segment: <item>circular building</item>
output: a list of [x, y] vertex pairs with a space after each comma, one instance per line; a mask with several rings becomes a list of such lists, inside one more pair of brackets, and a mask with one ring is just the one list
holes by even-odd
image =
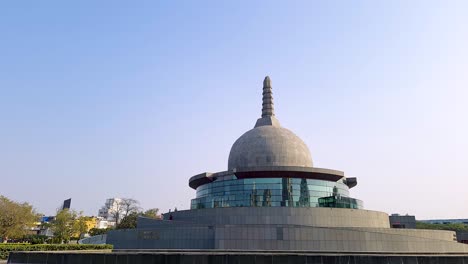
[[349, 189], [357, 184], [355, 178], [347, 179], [342, 172], [314, 167], [309, 149], [305, 143], [291, 131], [281, 126], [279, 121], [275, 118], [271, 82], [268, 75], [263, 82], [262, 115], [257, 121], [254, 128], [246, 132], [235, 141], [230, 151], [227, 171], [215, 173], [205, 173], [194, 176], [189, 180], [189, 185], [197, 191], [196, 198], [192, 200], [191, 209], [227, 207], [330, 207], [362, 209], [362, 202], [349, 196]]
[[196, 196], [191, 202], [191, 209], [166, 213], [163, 220], [156, 220], [142, 217], [138, 218], [136, 229], [110, 231], [107, 236], [107, 243], [113, 244], [115, 249], [209, 249], [232, 250], [300, 250], [317, 252], [396, 253], [426, 254], [443, 253], [468, 253], [468, 246], [455, 241], [455, 232], [413, 229], [390, 229], [389, 216], [383, 212], [364, 210], [362, 202], [350, 196], [349, 190], [357, 184], [356, 178], [345, 177], [343, 172], [335, 170], [314, 167], [309, 149], [299, 137], [289, 130], [282, 127], [275, 116], [270, 77], [266, 77], [263, 83], [262, 115], [257, 121], [253, 129], [246, 132], [235, 141], [230, 151], [227, 170], [214, 173], [201, 173], [190, 178], [189, 186], [196, 190]]

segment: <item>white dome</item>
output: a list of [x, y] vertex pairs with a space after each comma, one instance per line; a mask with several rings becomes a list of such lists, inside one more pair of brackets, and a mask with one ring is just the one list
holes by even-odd
[[228, 170], [243, 168], [261, 167], [268, 166], [291, 166], [312, 167], [313, 165], [310, 152], [306, 144], [297, 136], [289, 130], [279, 126], [263, 125], [248, 131], [241, 136], [233, 145], [230, 152], [228, 163]]

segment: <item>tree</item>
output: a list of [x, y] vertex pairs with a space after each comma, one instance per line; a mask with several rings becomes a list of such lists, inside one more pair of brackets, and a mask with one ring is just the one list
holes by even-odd
[[123, 218], [122, 219], [120, 223], [116, 226], [116, 229], [131, 229], [136, 228], [137, 224], [137, 220], [140, 216], [157, 219], [161, 219], [160, 215], [158, 215], [159, 208], [153, 208], [153, 209], [149, 209], [144, 212], [132, 212]]
[[74, 210], [64, 209], [58, 212], [54, 220], [51, 224], [51, 228], [54, 234], [54, 240], [60, 243], [68, 243], [72, 237], [80, 236], [86, 232], [87, 228], [85, 218], [81, 214], [77, 214]]
[[28, 229], [34, 226], [39, 217], [31, 205], [27, 203], [18, 203], [10, 200], [4, 196], [0, 196], [0, 238], [4, 242], [11, 238], [20, 238], [27, 234]]
[[123, 217], [125, 217], [131, 214], [135, 213], [139, 213], [141, 209], [137, 200], [129, 198], [123, 198], [121, 202], [122, 203], [122, 207]]
[[115, 220], [117, 225], [118, 224], [119, 224], [121, 220], [122, 219], [130, 214], [136, 212], [137, 214], [140, 210], [139, 202], [137, 200], [130, 198], [123, 198], [115, 201], [114, 205], [114, 209], [110, 214]]
[[71, 223], [74, 216], [72, 212], [67, 209], [65, 209], [58, 212], [55, 218], [51, 224], [51, 228], [53, 232], [54, 236], [54, 239], [60, 243], [69, 241], [73, 233]]
[[92, 236], [107, 234], [108, 231], [113, 230], [113, 228], [109, 227], [105, 229], [93, 228], [92, 227], [89, 231], [89, 235]]
[[111, 211], [109, 211], [109, 215], [115, 220], [116, 224], [116, 225], [120, 222], [122, 210], [122, 205], [121, 201], [117, 200], [114, 200], [114, 202], [111, 206]]
[[82, 238], [88, 231], [88, 227], [87, 222], [90, 218], [90, 217], [83, 216], [81, 212], [77, 219], [73, 221], [73, 231], [75, 232], [74, 235], [77, 235], [78, 238]]
[[137, 219], [140, 214], [141, 213], [133, 212], [128, 215], [122, 218], [121, 222], [118, 225], [117, 223], [116, 229], [132, 229], [136, 228], [137, 224]]
[[158, 214], [159, 210], [158, 208], [151, 208], [153, 209], [149, 209], [145, 211], [142, 215], [142, 216], [150, 218], [159, 219], [161, 219], [161, 216]]
[[441, 230], [460, 231], [464, 231], [464, 232], [468, 231], [468, 225], [466, 224], [459, 223], [441, 224], [434, 224], [417, 221], [416, 224], [416, 228], [419, 229], [428, 229]]

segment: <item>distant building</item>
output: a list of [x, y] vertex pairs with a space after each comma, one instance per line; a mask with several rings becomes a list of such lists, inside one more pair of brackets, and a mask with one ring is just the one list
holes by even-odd
[[93, 216], [89, 216], [91, 217], [86, 217], [85, 219], [86, 229], [87, 227], [87, 231], [88, 233], [90, 229], [95, 228], [96, 228], [98, 222], [98, 218]]
[[83, 217], [84, 221], [85, 225], [86, 225], [86, 229], [84, 234], [80, 234], [79, 232], [76, 232], [72, 235], [75, 237], [79, 237], [80, 235], [84, 235], [83, 236], [79, 238], [81, 238], [89, 236], [88, 233], [92, 228], [96, 228], [98, 220], [98, 218], [93, 216], [85, 216]]
[[98, 216], [96, 223], [96, 228], [101, 229], [105, 229], [114, 225], [115, 225], [115, 222], [111, 222], [111, 224], [109, 224], [109, 221], [104, 219], [105, 218], [99, 217]]
[[62, 208], [62, 210], [66, 209], [70, 209], [71, 207], [71, 198], [70, 198], [66, 200], [64, 200]]
[[416, 228], [416, 221], [415, 216], [409, 215], [405, 215], [393, 214], [389, 216], [389, 220], [390, 222], [391, 228], [408, 228], [412, 229]]
[[41, 230], [42, 225], [41, 222], [36, 222], [35, 221], [34, 226], [28, 228], [27, 234], [30, 235], [39, 235]]
[[468, 232], [466, 231], [456, 231], [457, 239], [457, 241], [461, 243], [468, 244]]
[[38, 226], [39, 230], [37, 234], [40, 235], [44, 235], [48, 237], [52, 237], [53, 236], [53, 232], [49, 226], [50, 226], [50, 222], [51, 223], [55, 220], [55, 216], [42, 216], [40, 222], [40, 223]]

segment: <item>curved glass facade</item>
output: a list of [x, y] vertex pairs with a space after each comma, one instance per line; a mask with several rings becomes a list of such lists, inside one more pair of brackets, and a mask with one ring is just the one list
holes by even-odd
[[234, 179], [224, 180], [219, 180], [199, 186], [196, 190], [196, 198], [191, 200], [191, 209], [211, 208], [222, 207], [328, 207], [363, 209], [362, 201], [355, 199], [349, 197], [349, 187], [341, 180], [334, 182], [310, 179], [292, 178], [260, 178], [238, 179]]

